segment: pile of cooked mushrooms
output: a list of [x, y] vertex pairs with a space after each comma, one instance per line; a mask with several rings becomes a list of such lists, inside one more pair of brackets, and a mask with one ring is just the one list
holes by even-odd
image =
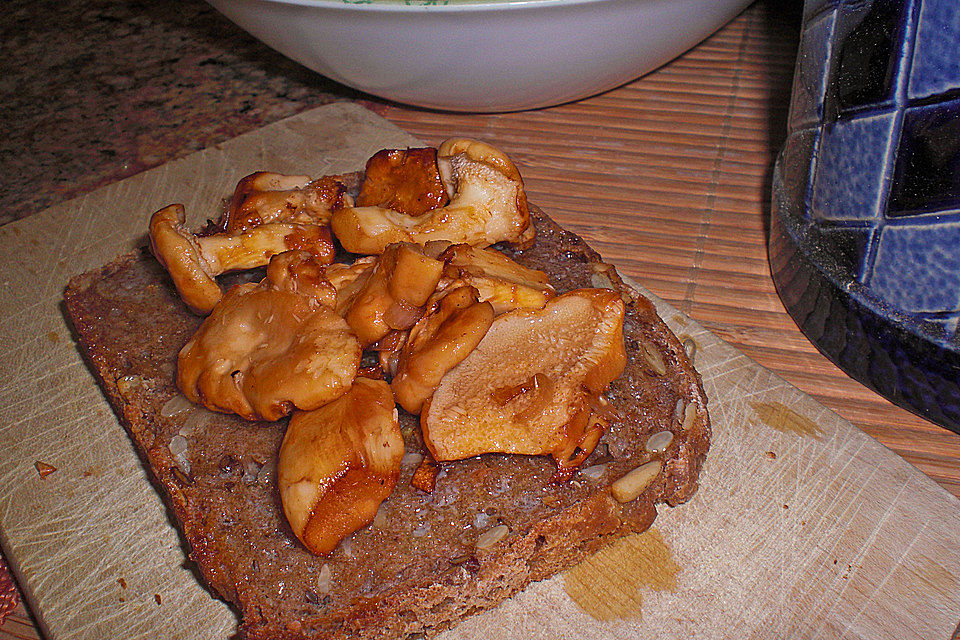
[[[624, 301], [610, 289], [578, 289], [558, 296], [544, 273], [516, 263], [491, 245], [529, 246], [535, 239], [520, 173], [507, 156], [487, 143], [453, 138], [436, 149], [384, 150], [369, 159], [355, 199], [343, 176], [306, 177], [260, 172], [241, 179], [215, 230], [196, 235], [184, 228], [184, 207], [174, 204], [155, 213], [150, 222], [150, 246], [191, 311], [207, 317], [178, 355], [177, 385], [188, 399], [215, 411], [233, 413], [251, 421], [290, 418], [279, 454], [278, 477], [284, 512], [296, 535], [313, 553], [328, 554], [346, 536], [369, 523], [397, 483], [404, 451], [397, 407], [418, 416], [428, 454], [413, 480], [418, 489], [431, 491], [438, 464], [493, 452], [553, 456], [558, 481], [566, 480], [595, 448], [606, 426], [603, 392], [625, 367], [623, 339]], [[266, 278], [222, 291], [215, 277], [226, 272], [266, 266]], [[337, 261], [334, 237], [353, 261]], [[375, 355], [373, 366], [363, 366], [365, 353]]]

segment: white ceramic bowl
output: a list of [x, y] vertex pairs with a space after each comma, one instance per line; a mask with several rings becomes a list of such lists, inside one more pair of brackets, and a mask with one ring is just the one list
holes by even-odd
[[402, 103], [444, 110], [490, 112], [546, 107], [599, 93], [634, 79], [676, 57], [712, 33], [748, 5], [750, 0], [452, 0], [438, 2], [410, 0], [207, 0], [232, 21], [275, 50], [336, 81], [374, 95]]

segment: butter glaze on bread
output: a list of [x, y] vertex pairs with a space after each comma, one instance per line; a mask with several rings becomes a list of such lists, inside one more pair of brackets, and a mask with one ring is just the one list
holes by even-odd
[[[417, 417], [399, 411], [408, 456], [396, 488], [383, 505], [374, 524], [353, 534], [327, 557], [313, 556], [296, 540], [283, 516], [276, 484], [276, 459], [286, 422], [253, 423], [186, 404], [173, 383], [177, 353], [201, 322], [184, 307], [162, 267], [146, 251], [125, 255], [98, 270], [73, 278], [66, 292], [67, 308], [85, 355], [167, 501], [205, 582], [239, 611], [242, 639], [403, 638], [419, 632], [429, 637], [472, 614], [497, 605], [532, 582], [564, 570], [616, 538], [651, 527], [659, 503], [678, 505], [694, 495], [711, 434], [700, 378], [679, 342], [657, 315], [652, 303], [632, 292], [581, 238], [562, 229], [540, 211], [532, 210], [537, 233], [535, 245], [525, 250], [501, 249], [520, 264], [546, 272], [559, 293], [582, 287], [611, 286], [630, 300], [623, 329], [628, 366], [607, 392], [612, 421], [599, 446], [582, 467], [607, 464], [598, 481], [577, 473], [568, 483], [552, 483], [555, 467], [550, 457], [489, 454], [442, 465], [433, 494], [422, 493], [409, 484], [422, 448]], [[662, 471], [639, 497], [622, 505], [610, 495], [610, 483], [649, 460], [662, 460]], [[644, 449], [651, 434], [672, 431], [671, 443], [663, 454], [651, 454]]]

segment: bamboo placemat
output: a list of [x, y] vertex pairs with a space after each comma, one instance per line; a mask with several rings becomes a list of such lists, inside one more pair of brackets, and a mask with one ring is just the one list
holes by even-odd
[[[960, 437], [898, 408], [845, 375], [815, 350], [785, 312], [770, 278], [766, 249], [773, 161], [785, 135], [791, 83], [799, 36], [799, 5], [789, 9], [774, 0], [762, 0], [686, 55], [641, 79], [597, 97], [549, 109], [511, 114], [473, 115], [431, 112], [398, 106], [373, 105], [374, 110], [427, 143], [436, 144], [453, 134], [477, 137], [501, 147], [516, 160], [524, 176], [530, 200], [586, 240], [623, 271], [764, 366], [829, 407], [908, 460], [954, 494], [960, 496]], [[0, 628], [0, 640], [38, 638], [38, 633], [21, 605]]]

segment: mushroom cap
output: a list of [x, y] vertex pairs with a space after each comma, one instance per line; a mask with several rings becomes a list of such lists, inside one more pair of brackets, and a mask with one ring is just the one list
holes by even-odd
[[546, 273], [525, 267], [493, 248], [480, 248], [465, 244], [456, 244], [449, 247], [440, 254], [440, 259], [445, 261], [444, 278], [476, 288], [479, 294], [479, 300], [491, 303], [497, 315], [519, 308], [534, 309], [541, 308], [555, 293]]
[[177, 384], [186, 397], [215, 411], [231, 412], [251, 420], [277, 420], [295, 409], [314, 409], [342, 395], [350, 386], [359, 368], [361, 348], [345, 321], [330, 308], [307, 296], [273, 287], [266, 281], [258, 284], [238, 285], [229, 290], [181, 351], [178, 360]]
[[346, 192], [346, 185], [336, 176], [326, 176], [313, 180], [304, 175], [289, 175], [267, 172], [257, 172], [240, 179], [220, 222], [221, 228], [228, 233], [239, 233], [267, 223], [290, 222], [313, 224], [327, 224], [331, 210], [353, 203]]
[[478, 346], [463, 361], [445, 375], [431, 398], [424, 404], [420, 419], [425, 444], [438, 461], [462, 459], [489, 452], [561, 455], [573, 448], [595, 424], [590, 420], [591, 408], [608, 384], [622, 372], [626, 362], [623, 340], [624, 303], [615, 291], [582, 288], [551, 299], [541, 310], [516, 310], [497, 317]]
[[397, 242], [415, 242], [424, 244], [430, 241], [441, 240], [478, 246], [486, 246], [503, 241], [524, 245], [534, 238], [523, 183], [518, 170], [509, 157], [490, 145], [470, 139], [454, 139], [443, 142], [438, 151], [438, 168], [451, 198], [448, 205], [431, 210], [420, 216], [412, 216], [381, 206], [347, 207], [334, 212], [330, 220], [331, 227], [344, 248], [354, 253], [369, 254], [381, 253], [387, 245]]
[[490, 327], [495, 315], [493, 306], [487, 302], [479, 302], [477, 290], [471, 287], [460, 287], [450, 291], [440, 299], [436, 310], [424, 316], [411, 330], [408, 339], [401, 349], [391, 386], [398, 404], [410, 413], [419, 414], [423, 404], [434, 392], [446, 373], [465, 359], [479, 344]]
[[362, 346], [366, 347], [378, 341], [392, 331], [409, 329], [422, 315], [424, 306], [434, 292], [442, 274], [443, 263], [425, 255], [421, 247], [410, 243], [397, 243], [387, 247], [372, 265], [351, 282], [339, 290], [337, 307], [357, 336]]
[[347, 535], [372, 522], [381, 503], [392, 491], [399, 475], [404, 451], [404, 444], [390, 387], [385, 382], [361, 377], [356, 379], [350, 389], [339, 398], [313, 411], [296, 411], [290, 421], [279, 453], [278, 482], [284, 512], [294, 532], [307, 548], [319, 556], [328, 553]]
[[149, 239], [152, 252], [168, 272], [184, 302], [193, 312], [202, 315], [209, 313], [221, 298], [222, 293], [194, 238], [184, 227], [185, 219], [184, 205], [172, 204], [158, 211], [152, 215], [149, 225]]
[[441, 158], [446, 159], [457, 156], [462, 155], [473, 161], [486, 163], [495, 168], [509, 179], [522, 184], [522, 177], [517, 167], [507, 155], [495, 147], [487, 143], [469, 138], [450, 138], [441, 143], [438, 149], [438, 164]]
[[367, 161], [359, 193], [356, 200], [357, 206], [376, 206], [394, 210], [400, 213], [416, 217], [436, 208], [447, 204], [449, 197], [437, 164], [437, 150], [431, 147], [423, 148], [385, 149], [376, 153]]
[[309, 297], [332, 309], [336, 306], [337, 291], [333, 284], [326, 278], [326, 271], [329, 266], [309, 251], [299, 250], [292, 250], [274, 256], [267, 265], [266, 278], [274, 288], [299, 294]]

